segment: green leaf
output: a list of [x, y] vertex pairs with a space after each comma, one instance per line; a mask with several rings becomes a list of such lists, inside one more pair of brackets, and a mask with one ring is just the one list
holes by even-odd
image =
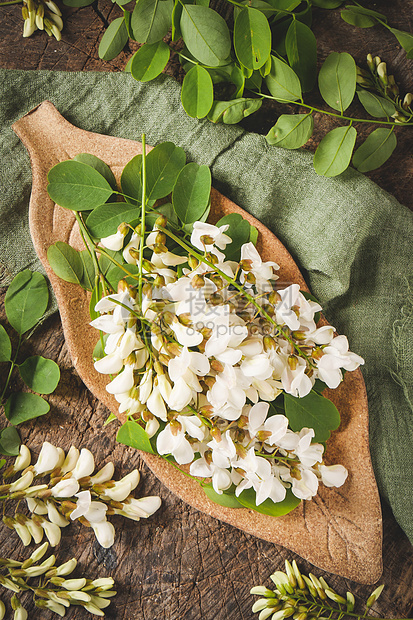
[[94, 0], [63, 0], [63, 4], [70, 7], [84, 7], [89, 6], [93, 4]]
[[50, 197], [54, 202], [63, 207], [76, 211], [90, 210], [104, 203], [112, 196], [113, 191], [106, 179], [96, 170], [87, 164], [72, 160], [68, 160], [57, 164], [49, 171], [48, 176], [49, 184], [47, 188]]
[[413, 59], [413, 35], [407, 32], [402, 31], [393, 28], [389, 28], [390, 32], [395, 36], [402, 47], [406, 52], [407, 58]]
[[330, 431], [336, 430], [340, 424], [340, 416], [336, 407], [331, 401], [312, 390], [308, 395], [302, 398], [297, 398], [285, 393], [284, 397], [285, 409], [285, 414], [289, 421], [289, 426], [294, 432], [298, 432], [303, 428], [313, 428], [315, 432], [314, 442], [322, 443], [328, 440], [330, 436]]
[[108, 417], [105, 421], [103, 425], [104, 427], [106, 426], [117, 419], [116, 415], [111, 412]]
[[238, 261], [240, 258], [240, 250], [242, 245], [249, 242], [252, 228], [248, 221], [239, 214], [232, 213], [225, 216], [218, 221], [216, 225], [218, 226], [229, 225], [229, 227], [225, 234], [226, 234], [232, 239], [232, 243], [228, 244], [223, 252], [224, 252], [227, 260], [234, 260]]
[[272, 7], [282, 11], [293, 11], [301, 2], [301, 0], [269, 0], [270, 3]]
[[397, 144], [396, 136], [392, 128], [378, 128], [371, 133], [360, 147], [355, 151], [352, 162], [353, 166], [363, 173], [379, 168], [392, 154]]
[[341, 18], [347, 23], [356, 27], [363, 28], [369, 28], [377, 24], [377, 20], [370, 16], [366, 15], [360, 14], [351, 10], [341, 10]]
[[137, 423], [133, 421], [128, 421], [120, 427], [116, 438], [118, 442], [148, 453], [155, 454], [148, 435], [142, 427]]
[[215, 503], [222, 506], [232, 508], [243, 508], [243, 506], [238, 500], [233, 492], [225, 491], [221, 494], [218, 494], [213, 488], [211, 484], [203, 484], [201, 487], [209, 499]]
[[222, 122], [225, 124], [234, 124], [239, 122], [259, 109], [262, 104], [262, 100], [256, 99], [241, 98], [228, 101], [215, 101], [208, 115], [209, 120], [215, 123]]
[[113, 59], [120, 54], [127, 42], [129, 37], [124, 17], [120, 17], [112, 21], [104, 33], [100, 42], [98, 50], [99, 58], [108, 61]]
[[2, 430], [0, 434], [0, 454], [7, 456], [18, 456], [21, 442], [19, 434], [17, 430], [13, 426], [9, 426]]
[[209, 203], [211, 188], [211, 173], [209, 167], [205, 165], [201, 166], [195, 163], [188, 163], [181, 171], [175, 185], [172, 196], [172, 203], [176, 213], [182, 222], [187, 223], [191, 223], [197, 221], [203, 214]]
[[138, 0], [132, 14], [131, 21], [131, 27], [133, 34], [135, 40], [141, 43], [155, 43], [163, 39], [172, 23], [172, 18], [173, 0]]
[[286, 496], [283, 501], [275, 503], [271, 499], [267, 499], [258, 506], [256, 504], [256, 495], [254, 490], [251, 488], [243, 491], [237, 498], [240, 504], [247, 508], [251, 509], [262, 514], [277, 517], [287, 514], [296, 508], [301, 502], [301, 500], [294, 496], [290, 489], [287, 489]]
[[345, 8], [355, 14], [363, 15], [368, 16], [387, 22], [387, 17], [383, 14], [376, 11], [359, 6], [348, 5]]
[[36, 394], [19, 392], [11, 394], [5, 405], [5, 414], [8, 420], [15, 426], [26, 421], [45, 415], [50, 409], [50, 405], [41, 397]]
[[59, 367], [53, 360], [47, 359], [41, 356], [34, 356], [26, 359], [19, 367], [19, 371], [22, 378], [26, 385], [35, 392], [42, 394], [51, 394], [56, 388], [60, 379], [60, 372]]
[[86, 225], [92, 235], [93, 236], [100, 239], [115, 234], [119, 225], [124, 222], [129, 223], [140, 217], [141, 209], [135, 205], [128, 203], [118, 202], [116, 203], [107, 203], [98, 207], [91, 212], [86, 221]]
[[301, 99], [301, 88], [300, 81], [297, 75], [290, 66], [272, 55], [272, 64], [270, 72], [265, 79], [266, 84], [271, 94], [276, 100], [281, 102], [290, 101], [295, 101]]
[[130, 199], [141, 203], [142, 197], [141, 170], [142, 164], [142, 154], [135, 156], [127, 163], [122, 172], [120, 181], [122, 192], [125, 196], [126, 200], [130, 201]]
[[254, 70], [258, 69], [265, 64], [270, 55], [271, 49], [271, 30], [267, 19], [263, 13], [254, 8], [246, 7], [240, 11], [235, 20], [234, 31], [233, 35], [235, 52], [240, 63], [247, 68]]
[[47, 253], [47, 258], [51, 267], [56, 275], [65, 281], [81, 285], [83, 274], [83, 262], [79, 252], [75, 250], [68, 244], [59, 241], [49, 247]]
[[194, 65], [186, 75], [183, 81], [181, 93], [181, 101], [184, 109], [189, 116], [193, 118], [202, 118], [206, 116], [210, 110], [213, 103], [213, 83], [210, 75], [206, 69], [199, 65]]
[[228, 27], [225, 21], [217, 12], [207, 7], [195, 5], [185, 4], [182, 9], [182, 13], [180, 25], [183, 39], [188, 49], [195, 58], [205, 65], [212, 66], [217, 66], [229, 56], [231, 48], [231, 41]]
[[231, 71], [230, 80], [235, 85], [237, 90], [234, 93], [231, 98], [236, 99], [242, 98], [244, 90], [245, 84], [245, 77], [241, 69], [236, 65], [234, 65]]
[[342, 126], [334, 129], [325, 135], [316, 150], [314, 157], [314, 167], [317, 174], [329, 177], [337, 176], [349, 166], [357, 135], [356, 128], [349, 126]]
[[249, 90], [256, 90], [260, 91], [262, 83], [262, 77], [259, 71], [254, 71], [251, 77], [247, 79], [245, 77], [245, 88]]
[[306, 143], [313, 133], [314, 123], [312, 114], [286, 114], [279, 117], [276, 124], [272, 127], [266, 136], [267, 144], [289, 149], [297, 149]]
[[[136, 278], [129, 277], [121, 268], [116, 266], [117, 265], [113, 265], [107, 270], [106, 278], [112, 288], [116, 291], [118, 287], [118, 284], [121, 279], [126, 279], [128, 284], [136, 284], [137, 281]], [[139, 271], [138, 265], [127, 265], [127, 269], [129, 273], [133, 275], [137, 275]]]
[[80, 153], [73, 158], [73, 161], [77, 161], [86, 164], [90, 166], [99, 172], [107, 181], [112, 188], [115, 192], [117, 188], [116, 180], [112, 171], [108, 165], [103, 161], [99, 158], [91, 154], [87, 153]]
[[253, 243], [255, 245], [257, 244], [258, 238], [258, 230], [254, 226], [250, 225], [250, 231], [249, 242]]
[[150, 151], [146, 157], [147, 163], [147, 177], [146, 181], [147, 199], [154, 200], [167, 196], [172, 190], [179, 174], [185, 164], [186, 158], [185, 151], [180, 147], [175, 146], [172, 142], [165, 142], [160, 144]]
[[322, 8], [329, 9], [334, 9], [342, 5], [344, 1], [345, 0], [311, 0], [312, 5], [315, 6]]
[[0, 469], [3, 468], [6, 463], [6, 459], [1, 459], [0, 462]]
[[46, 310], [49, 298], [48, 288], [45, 277], [39, 273], [31, 271], [27, 269], [19, 273], [12, 281], [7, 291], [5, 298], [5, 309], [8, 320], [12, 327], [21, 335], [36, 325]]
[[143, 82], [151, 81], [155, 78], [162, 72], [169, 60], [170, 54], [170, 47], [163, 41], [161, 40], [152, 44], [146, 43], [133, 55], [130, 68], [131, 73], [135, 80]]
[[372, 116], [378, 118], [386, 117], [390, 117], [394, 114], [396, 110], [395, 106], [391, 102], [384, 98], [379, 96], [376, 94], [363, 89], [361, 89], [356, 92], [361, 103], [367, 112]]
[[338, 111], [342, 114], [349, 106], [353, 100], [356, 87], [356, 65], [354, 59], [350, 54], [333, 52], [327, 58], [321, 68], [318, 79], [320, 92], [323, 98], [329, 106]]
[[95, 284], [95, 280], [96, 276], [94, 263], [87, 249], [80, 251], [80, 255], [83, 265], [83, 271], [81, 283], [82, 288], [88, 291], [93, 291]]
[[172, 14], [172, 41], [175, 42], [179, 40], [182, 36], [180, 27], [180, 23], [182, 12], [182, 5], [179, 0], [175, 0], [173, 9]]
[[309, 92], [314, 86], [316, 81], [317, 71], [317, 45], [315, 36], [308, 26], [297, 20], [293, 20], [287, 32], [285, 41], [286, 51], [289, 63], [291, 67], [299, 77], [303, 92]]
[[10, 361], [12, 352], [12, 348], [10, 339], [4, 327], [0, 324], [0, 362], [6, 362]]

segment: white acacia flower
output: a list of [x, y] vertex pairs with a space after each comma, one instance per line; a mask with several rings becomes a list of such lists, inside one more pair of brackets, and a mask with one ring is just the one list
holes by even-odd
[[187, 440], [186, 435], [201, 441], [204, 439], [205, 432], [205, 428], [199, 418], [195, 416], [186, 416], [181, 415], [177, 416], [178, 427], [172, 428], [169, 423], [164, 430], [159, 433], [157, 440], [157, 449], [160, 454], [172, 454], [176, 461], [180, 464], [186, 464], [192, 461], [194, 456], [194, 450], [190, 442]]
[[348, 340], [343, 334], [333, 339], [330, 344], [323, 349], [323, 355], [317, 362], [317, 370], [319, 378], [327, 384], [331, 388], [337, 388], [342, 380], [342, 375], [341, 368], [350, 371], [357, 369], [359, 365], [364, 364], [364, 359], [349, 350]]
[[251, 407], [248, 413], [248, 429], [251, 435], [256, 436], [259, 432], [264, 432], [264, 442], [270, 446], [279, 445], [279, 441], [285, 436], [288, 426], [288, 419], [283, 415], [279, 414], [271, 416], [267, 418], [269, 407], [268, 403], [260, 402]]
[[67, 479], [63, 479], [53, 486], [51, 490], [52, 496], [59, 499], [64, 498], [69, 498], [74, 496], [79, 489], [79, 484], [76, 479], [71, 477]]
[[[124, 240], [126, 235], [118, 229], [116, 233], [100, 239], [102, 245], [109, 250], [118, 251], [123, 247]], [[125, 234], [127, 231], [125, 229]]]
[[280, 480], [273, 474], [270, 462], [266, 459], [256, 455], [254, 448], [250, 448], [247, 453], [246, 457], [237, 461], [234, 465], [242, 469], [245, 473], [243, 480], [238, 484], [235, 493], [238, 497], [243, 490], [253, 487], [256, 493], [256, 502], [257, 506], [269, 498], [276, 503], [282, 501], [285, 497], [286, 493], [286, 489]]
[[129, 242], [125, 247], [123, 251], [123, 257], [125, 261], [129, 264], [136, 264], [136, 259], [131, 256], [130, 251], [131, 250], [137, 250], [139, 249], [140, 241], [140, 237], [137, 233], [133, 232], [131, 238]]
[[25, 469], [30, 465], [31, 459], [31, 454], [29, 449], [22, 443], [19, 450], [19, 454], [15, 460], [14, 465], [13, 463], [12, 470], [14, 474]]
[[96, 522], [92, 522], [91, 525], [97, 539], [99, 543], [102, 547], [107, 548], [111, 547], [114, 543], [115, 531], [114, 526], [107, 520]]
[[310, 500], [317, 494], [318, 488], [318, 479], [316, 475], [309, 469], [300, 468], [300, 479], [293, 478], [285, 476], [282, 476], [283, 479], [292, 483], [291, 489], [293, 494], [299, 499], [306, 500]]
[[123, 508], [119, 513], [126, 517], [138, 520], [141, 518], [147, 518], [159, 509], [161, 502], [161, 498], [158, 496], [148, 496], [141, 498], [130, 498], [123, 504]]
[[33, 468], [35, 475], [38, 476], [43, 475], [52, 471], [57, 467], [59, 462], [61, 458], [61, 452], [53, 445], [46, 441], [43, 444], [37, 460]]
[[110, 383], [106, 385], [106, 389], [110, 394], [123, 393], [131, 390], [134, 385], [134, 365], [126, 364], [123, 371], [116, 376]]
[[9, 492], [13, 493], [14, 492], [24, 490], [30, 486], [33, 480], [34, 476], [34, 472], [29, 470], [22, 476], [17, 480], [10, 485]]
[[346, 480], [348, 476], [348, 472], [346, 468], [340, 464], [330, 465], [332, 466], [320, 465], [318, 468], [323, 484], [328, 487], [339, 487], [343, 485]]
[[54, 523], [60, 527], [65, 527], [70, 523], [57, 509], [53, 501], [46, 501], [46, 505], [47, 509], [48, 517], [51, 522]]
[[64, 475], [69, 472], [73, 470], [78, 460], [79, 456], [79, 450], [75, 446], [71, 446], [61, 467], [61, 471], [62, 475]]
[[314, 429], [304, 428], [298, 433], [299, 441], [294, 451], [303, 466], [307, 468], [312, 467], [317, 462], [322, 462], [322, 457], [325, 447], [317, 443], [312, 443], [315, 434]]
[[[255, 286], [258, 292], [268, 291], [270, 289], [269, 280], [275, 278], [273, 271], [275, 269], [279, 269], [278, 264], [272, 261], [263, 262], [260, 255], [252, 242], [250, 242], [241, 246], [241, 261], [249, 261], [251, 264], [251, 268], [250, 272], [255, 276]], [[246, 271], [242, 270], [241, 277], [241, 282], [248, 286], [250, 286], [246, 280]]]
[[232, 480], [228, 469], [219, 467], [213, 463], [208, 463], [203, 457], [194, 461], [193, 461], [190, 467], [190, 474], [197, 477], [204, 478], [212, 478], [212, 486], [216, 493], [221, 494], [231, 486]]
[[94, 485], [95, 484], [101, 484], [108, 481], [112, 479], [114, 472], [114, 465], [112, 462], [108, 462], [105, 466], [94, 475], [90, 479], [90, 483]]
[[74, 479], [78, 480], [85, 477], [90, 476], [93, 472], [95, 468], [94, 458], [92, 453], [86, 448], [82, 448], [78, 459], [75, 467], [72, 471], [72, 475]]
[[[215, 254], [221, 261], [226, 257], [216, 249], [216, 247], [223, 251], [228, 244], [232, 243], [232, 239], [224, 233], [228, 230], [229, 225], [224, 225], [219, 227], [203, 222], [196, 221], [193, 226], [193, 230], [191, 236], [191, 244], [197, 249]], [[202, 237], [208, 238], [212, 239], [212, 243], [205, 243], [206, 239], [203, 240]]]
[[89, 521], [89, 523], [99, 523], [106, 520], [107, 505], [102, 502], [92, 501], [90, 491], [86, 490], [87, 491], [81, 491], [75, 495], [78, 498], [75, 510], [71, 512], [70, 519], [74, 520], [80, 517], [83, 517]]

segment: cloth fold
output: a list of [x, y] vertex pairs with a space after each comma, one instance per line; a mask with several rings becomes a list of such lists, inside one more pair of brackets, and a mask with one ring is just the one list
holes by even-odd
[[0, 72], [1, 85], [0, 134], [1, 157], [0, 170], [0, 285], [6, 286], [22, 268], [40, 269], [30, 238], [27, 217], [31, 178], [29, 156], [10, 128], [11, 124], [45, 99], [50, 99], [65, 118], [82, 129], [137, 140], [144, 131], [151, 146], [169, 140], [184, 148], [188, 159], [211, 167], [214, 187], [258, 218], [283, 241], [299, 265], [312, 291], [322, 303], [328, 320], [348, 336], [351, 349], [366, 358], [363, 370], [367, 388], [370, 412], [370, 440], [373, 465], [381, 494], [389, 503], [398, 522], [413, 542], [413, 473], [412, 346], [413, 324], [411, 248], [413, 236], [413, 214], [366, 177], [351, 169], [333, 179], [317, 176], [312, 165], [312, 155], [304, 150], [292, 151], [270, 147], [262, 136], [246, 132], [237, 126], [224, 126], [189, 118], [181, 108], [180, 89], [174, 80], [165, 76], [146, 84], [135, 82], [129, 74], [8, 71]]

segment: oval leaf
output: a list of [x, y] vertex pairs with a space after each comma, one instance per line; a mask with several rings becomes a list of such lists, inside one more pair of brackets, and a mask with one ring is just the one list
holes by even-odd
[[169, 60], [170, 54], [170, 47], [162, 40], [152, 44], [146, 43], [136, 52], [132, 58], [130, 69], [131, 74], [137, 81], [146, 82], [154, 79], [162, 72]]
[[181, 101], [185, 111], [191, 118], [202, 118], [206, 116], [210, 110], [213, 103], [213, 83], [210, 75], [207, 70], [199, 65], [194, 65], [186, 75], [183, 81], [181, 93]]
[[141, 170], [142, 164], [142, 155], [137, 155], [130, 160], [123, 169], [120, 180], [121, 188], [126, 200], [141, 202], [142, 198]]
[[99, 58], [108, 61], [113, 59], [121, 53], [129, 38], [124, 17], [120, 17], [112, 21], [104, 33], [100, 42], [98, 50]]
[[221, 494], [219, 494], [213, 489], [212, 485], [205, 484], [201, 487], [209, 499], [218, 504], [222, 506], [233, 508], [243, 508], [243, 506], [237, 499], [234, 492], [226, 491]]
[[9, 426], [2, 430], [0, 434], [0, 454], [7, 456], [18, 456], [21, 442], [19, 434], [17, 430], [13, 426]]
[[409, 59], [413, 59], [413, 35], [407, 32], [402, 31], [393, 28], [389, 28], [390, 32], [395, 36], [400, 44], [406, 52], [406, 54]]
[[276, 124], [272, 127], [266, 136], [267, 144], [289, 149], [297, 149], [306, 143], [313, 133], [314, 121], [311, 114], [300, 114], [294, 115], [286, 114], [279, 117]]
[[51, 267], [56, 275], [65, 281], [77, 284], [81, 284], [83, 275], [83, 263], [79, 253], [68, 244], [59, 241], [55, 244], [50, 246], [47, 252], [47, 258]]
[[343, 113], [350, 105], [354, 97], [356, 86], [356, 65], [354, 59], [350, 54], [333, 52], [327, 58], [321, 68], [318, 79], [320, 92], [323, 98], [330, 107]]
[[118, 202], [119, 203], [107, 203], [93, 210], [86, 220], [86, 225], [93, 236], [100, 239], [116, 233], [118, 226], [124, 222], [129, 223], [139, 218], [141, 214], [141, 209], [134, 204]]
[[185, 151], [180, 147], [175, 146], [172, 142], [164, 142], [151, 150], [146, 157], [147, 163], [147, 175], [146, 182], [147, 196], [148, 200], [154, 200], [165, 197], [172, 191], [179, 173], [185, 165], [186, 158]]
[[139, 450], [153, 454], [155, 454], [148, 435], [142, 427], [137, 423], [133, 421], [128, 421], [122, 425], [117, 434], [116, 440], [120, 443], [130, 446]]
[[356, 27], [363, 28], [368, 28], [373, 26], [377, 24], [377, 20], [368, 15], [361, 14], [354, 12], [351, 10], [341, 10], [341, 18], [347, 23]]
[[172, 23], [173, 0], [138, 0], [132, 14], [130, 26], [135, 40], [141, 43], [155, 43], [163, 39]]
[[365, 109], [370, 115], [377, 118], [390, 117], [395, 113], [396, 109], [394, 105], [389, 101], [381, 97], [376, 94], [363, 89], [357, 91], [358, 98]]
[[287, 489], [286, 497], [283, 501], [275, 503], [269, 498], [257, 506], [256, 503], [256, 497], [254, 489], [246, 489], [237, 498], [240, 504], [262, 514], [278, 517], [287, 514], [297, 507], [301, 502], [301, 500], [294, 496], [290, 489]]
[[301, 87], [299, 78], [292, 68], [284, 62], [272, 56], [272, 61], [271, 70], [265, 79], [266, 84], [272, 96], [278, 101], [282, 102], [295, 101], [301, 99]]
[[336, 176], [342, 172], [349, 166], [356, 139], [357, 133], [355, 128], [350, 126], [339, 127], [329, 132], [322, 140], [317, 148], [314, 157], [314, 167], [317, 174], [329, 177]]
[[19, 367], [19, 371], [22, 378], [26, 385], [35, 392], [42, 394], [51, 394], [56, 388], [60, 379], [60, 372], [59, 367], [53, 360], [47, 359], [41, 356], [34, 356], [26, 359]]
[[57, 164], [49, 171], [48, 176], [49, 184], [47, 188], [50, 198], [57, 204], [61, 206], [75, 211], [90, 210], [104, 203], [112, 195], [113, 191], [106, 179], [96, 170], [88, 165], [77, 161], [69, 160]]
[[340, 416], [336, 407], [331, 401], [312, 390], [308, 395], [302, 398], [297, 398], [285, 393], [284, 397], [285, 409], [285, 414], [289, 421], [289, 426], [294, 432], [298, 432], [303, 428], [310, 428], [314, 429], [315, 433], [314, 441], [322, 443], [328, 440], [330, 436], [330, 431], [335, 430], [340, 426]]
[[11, 394], [5, 405], [5, 414], [8, 420], [15, 426], [26, 421], [45, 415], [50, 409], [49, 404], [41, 397], [36, 394], [19, 392]]
[[253, 99], [242, 98], [229, 101], [215, 101], [208, 115], [209, 120], [215, 123], [222, 122], [225, 124], [234, 124], [239, 122], [259, 109], [262, 104], [262, 100], [258, 99]]
[[228, 27], [224, 19], [215, 11], [207, 7], [197, 5], [183, 4], [182, 13], [180, 25], [183, 39], [188, 49], [193, 56], [202, 63], [209, 66], [217, 66], [230, 55], [231, 43]]
[[378, 168], [391, 156], [397, 144], [397, 139], [392, 129], [384, 128], [378, 128], [371, 133], [360, 147], [355, 151], [352, 162], [355, 168], [364, 173]]
[[197, 221], [204, 213], [209, 203], [211, 188], [211, 175], [209, 167], [204, 165], [200, 166], [195, 163], [188, 163], [182, 170], [179, 175], [174, 188], [172, 196], [172, 203], [177, 214], [181, 221], [185, 223], [191, 223]]
[[78, 161], [85, 164], [90, 166], [99, 172], [107, 181], [114, 191], [117, 187], [116, 180], [112, 171], [108, 165], [103, 161], [99, 158], [94, 155], [87, 153], [80, 153], [73, 158], [73, 161]]
[[88, 291], [93, 291], [95, 284], [96, 275], [95, 268], [93, 261], [90, 255], [88, 250], [84, 250], [80, 251], [80, 256], [82, 261], [83, 267], [83, 271], [81, 283], [82, 288]]
[[249, 242], [251, 235], [251, 230], [253, 227], [239, 214], [232, 213], [225, 216], [218, 221], [216, 226], [229, 225], [229, 227], [226, 233], [232, 240], [232, 242], [226, 246], [225, 250], [223, 251], [227, 260], [234, 260], [239, 261], [240, 257], [240, 250], [242, 245]]
[[12, 350], [11, 343], [10, 339], [4, 327], [0, 324], [0, 362], [6, 362], [10, 361], [11, 357]]
[[49, 296], [46, 280], [40, 273], [24, 270], [17, 275], [13, 280], [8, 289], [5, 298], [5, 309], [8, 320], [12, 327], [21, 335], [36, 325], [46, 310], [48, 302]]
[[300, 79], [302, 90], [306, 92], [310, 91], [315, 85], [317, 73], [317, 45], [315, 36], [309, 27], [295, 18], [289, 27], [286, 36], [285, 43], [288, 62]]
[[236, 18], [234, 28], [234, 44], [235, 52], [240, 63], [248, 69], [258, 69], [265, 64], [270, 55], [271, 49], [271, 32], [268, 21], [264, 14], [260, 11], [254, 8], [246, 7], [240, 11]]

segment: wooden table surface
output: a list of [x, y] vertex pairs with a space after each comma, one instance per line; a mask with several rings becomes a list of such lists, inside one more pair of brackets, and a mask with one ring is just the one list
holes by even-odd
[[[51, 413], [21, 428], [22, 437], [34, 453], [38, 452], [43, 441], [47, 440], [67, 450], [71, 444], [89, 448], [100, 465], [111, 459], [116, 463], [116, 476], [121, 477], [136, 467], [142, 471], [142, 480], [135, 495], [160, 494], [163, 506], [152, 518], [137, 523], [118, 517], [112, 518], [117, 534], [114, 546], [107, 551], [99, 546], [90, 530], [76, 523], [63, 530], [62, 541], [56, 551], [59, 562], [74, 556], [79, 560], [79, 573], [92, 577], [113, 576], [118, 593], [105, 613], [108, 618], [120, 620], [252, 620], [258, 617], [250, 611], [255, 598], [248, 593], [251, 587], [258, 584], [270, 585], [269, 574], [282, 568], [285, 559], [296, 559], [301, 569], [323, 576], [340, 594], [349, 589], [365, 600], [372, 589], [320, 571], [285, 549], [260, 540], [196, 511], [168, 492], [142, 463], [137, 452], [115, 443], [115, 425], [102, 426], [109, 413], [87, 390], [75, 372], [66, 348], [59, 318], [55, 316], [47, 321], [23, 347], [21, 357], [38, 354], [54, 359], [61, 368], [62, 378], [56, 392], [49, 397]], [[65, 26], [61, 43], [38, 31], [28, 40], [22, 38], [21, 5], [0, 7], [0, 67], [5, 68], [77, 71], [118, 71], [123, 69], [136, 43], [111, 62], [100, 61], [97, 54], [98, 44], [107, 23], [122, 13], [110, 0], [100, 0], [89, 7], [63, 10]], [[317, 37], [320, 62], [332, 51], [351, 52], [362, 67], [367, 53], [378, 54], [388, 65], [388, 72], [394, 74], [402, 92], [413, 91], [413, 65], [392, 35], [382, 28], [356, 29], [342, 22], [338, 11], [315, 10], [314, 15], [314, 30]], [[379, 617], [404, 618], [413, 616], [413, 549], [387, 507], [383, 506], [383, 554], [384, 572], [380, 582], [387, 586], [373, 609]], [[386, 165], [367, 175], [407, 206], [413, 209], [413, 167], [411, 130], [397, 129], [398, 146]], [[413, 1], [365, 2], [366, 6], [385, 12], [392, 27], [412, 31]], [[248, 130], [266, 133], [280, 112], [280, 105], [267, 102], [260, 113], [243, 122]], [[22, 557], [25, 552], [21, 543], [4, 527], [0, 527], [1, 554]], [[317, 114], [315, 134], [306, 148], [314, 151], [325, 131], [334, 126], [334, 121]], [[56, 615], [35, 609], [27, 596], [28, 617], [48, 620]], [[90, 616], [79, 607], [67, 611], [67, 618], [81, 620]], [[169, 74], [180, 77], [179, 65], [174, 61], [168, 68]], [[0, 308], [0, 322], [5, 324], [3, 303]], [[310, 101], [315, 105], [320, 102], [315, 94]], [[222, 12], [226, 15], [224, 0], [220, 0]], [[5, 380], [0, 365], [0, 385]], [[364, 136], [370, 129], [364, 128], [358, 132]]]

